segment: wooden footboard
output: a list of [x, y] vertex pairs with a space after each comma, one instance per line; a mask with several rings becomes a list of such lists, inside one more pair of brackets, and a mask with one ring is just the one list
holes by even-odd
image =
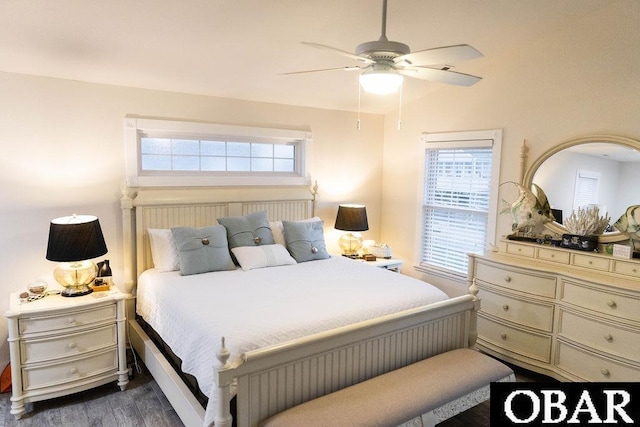
[[236, 385], [237, 423], [239, 427], [254, 426], [270, 416], [301, 403], [440, 353], [470, 346], [470, 332], [476, 304], [473, 296], [467, 295], [416, 309], [348, 326], [279, 345], [248, 352], [237, 366], [226, 366], [216, 370], [218, 408], [214, 424], [219, 427], [230, 426], [231, 418], [227, 403], [231, 394], [232, 383]]

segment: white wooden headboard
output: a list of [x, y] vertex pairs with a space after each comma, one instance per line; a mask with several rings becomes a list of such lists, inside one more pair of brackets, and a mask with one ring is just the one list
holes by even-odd
[[218, 217], [239, 216], [258, 211], [266, 211], [269, 221], [300, 220], [314, 216], [317, 191], [317, 187], [222, 187], [124, 188], [121, 204], [123, 223], [124, 287], [127, 292], [132, 292], [138, 277], [143, 271], [153, 266], [147, 230], [151, 228], [170, 228], [180, 226], [202, 227], [216, 224]]

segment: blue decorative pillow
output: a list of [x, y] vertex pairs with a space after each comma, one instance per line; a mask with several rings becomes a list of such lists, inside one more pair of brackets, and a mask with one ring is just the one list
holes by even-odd
[[229, 249], [237, 247], [247, 246], [270, 245], [275, 243], [271, 229], [268, 222], [266, 211], [259, 211], [244, 216], [232, 217], [218, 218], [218, 223], [225, 227], [228, 241]]
[[287, 248], [291, 255], [298, 263], [303, 262], [331, 258], [326, 249], [323, 230], [323, 221], [317, 221], [308, 222], [304, 221], [283, 221], [284, 234]]
[[200, 228], [182, 227], [172, 228], [171, 232], [178, 251], [180, 262], [180, 271], [181, 275], [190, 275], [214, 271], [231, 270], [236, 269], [230, 255], [227, 242], [226, 230], [223, 226], [217, 225], [215, 226]]

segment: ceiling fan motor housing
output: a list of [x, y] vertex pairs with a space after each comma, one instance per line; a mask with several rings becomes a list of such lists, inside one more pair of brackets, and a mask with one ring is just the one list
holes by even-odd
[[358, 45], [355, 50], [356, 55], [368, 57], [372, 59], [385, 59], [392, 60], [399, 56], [411, 53], [408, 45], [399, 42], [384, 40], [377, 40], [375, 41], [365, 42]]

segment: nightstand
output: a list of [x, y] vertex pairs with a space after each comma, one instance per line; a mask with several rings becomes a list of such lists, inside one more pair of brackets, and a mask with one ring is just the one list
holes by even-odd
[[374, 261], [366, 261], [362, 260], [362, 262], [372, 266], [397, 272], [400, 272], [401, 267], [404, 262], [403, 260], [390, 258], [391, 259], [382, 258], [378, 258]]
[[114, 288], [107, 292], [98, 292], [78, 297], [63, 297], [59, 295], [49, 295], [33, 302], [21, 302], [18, 292], [10, 295], [10, 310], [7, 312], [12, 381], [11, 414], [19, 419], [25, 411], [25, 403], [53, 398], [86, 390], [113, 381], [124, 390], [128, 382], [128, 370], [126, 362], [125, 300], [128, 296]]

